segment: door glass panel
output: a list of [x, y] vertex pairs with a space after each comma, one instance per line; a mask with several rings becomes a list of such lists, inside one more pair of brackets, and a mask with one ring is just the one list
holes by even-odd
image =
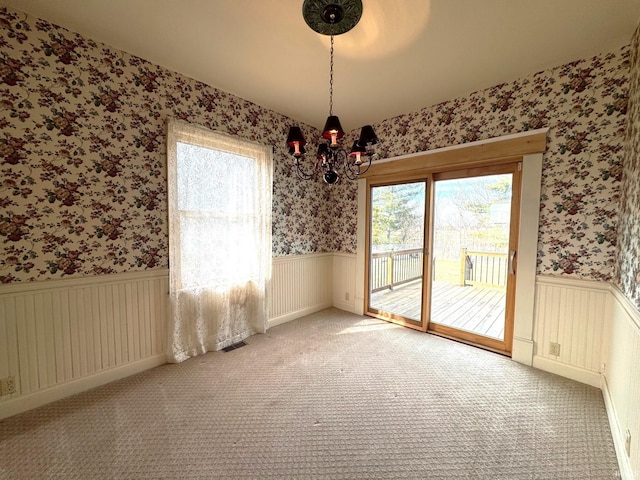
[[430, 323], [504, 341], [506, 291], [509, 263], [509, 242], [512, 190], [512, 174], [501, 174], [435, 181], [434, 187], [434, 211], [431, 304]]
[[371, 187], [369, 282], [369, 307], [386, 316], [395, 317], [421, 322], [422, 318], [423, 266], [426, 182], [419, 182]]

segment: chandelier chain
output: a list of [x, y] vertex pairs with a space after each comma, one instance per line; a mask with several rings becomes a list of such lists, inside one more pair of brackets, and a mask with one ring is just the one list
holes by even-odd
[[330, 93], [329, 97], [330, 97], [329, 113], [330, 117], [332, 115], [333, 101], [333, 70], [334, 62], [333, 58], [334, 52], [334, 37], [335, 36], [331, 35], [330, 61], [330, 88], [329, 93]]

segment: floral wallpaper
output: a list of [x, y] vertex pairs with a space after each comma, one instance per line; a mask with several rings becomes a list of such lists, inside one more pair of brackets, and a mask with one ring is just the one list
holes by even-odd
[[640, 160], [640, 25], [635, 31], [631, 44], [631, 69], [629, 93], [627, 126], [622, 179], [620, 218], [619, 222], [617, 260], [617, 269], [615, 279], [623, 292], [636, 306], [640, 311]]
[[[333, 251], [356, 252], [356, 183], [345, 181], [331, 188], [319, 181], [298, 181], [284, 145], [287, 130], [294, 120], [156, 65], [28, 15], [4, 7], [0, 9], [0, 249], [0, 281], [6, 283], [161, 268], [167, 268], [167, 233], [165, 120], [171, 116], [274, 146], [273, 251], [275, 256]], [[608, 281], [613, 280], [626, 117], [630, 51], [628, 47], [575, 62], [374, 124], [381, 141], [376, 147], [384, 158], [545, 127], [550, 129], [544, 163], [540, 219], [538, 273]], [[637, 237], [637, 214], [627, 201], [621, 237], [626, 252]], [[637, 171], [629, 173], [624, 192], [637, 204]], [[622, 265], [622, 284], [629, 283], [629, 268], [637, 254]], [[319, 131], [302, 124], [306, 139], [318, 137]]]
[[[168, 255], [165, 124], [170, 116], [274, 146], [273, 255], [302, 254], [327, 251], [331, 221], [330, 212], [320, 208], [331, 195], [320, 181], [302, 182], [295, 177], [285, 146], [286, 132], [295, 121], [242, 99], [15, 10], [0, 7], [0, 282], [7, 283], [86, 275], [105, 274], [168, 267]], [[306, 138], [318, 137], [320, 132], [302, 125]]]
[[[544, 156], [539, 237], [538, 273], [607, 281], [612, 279], [616, 245], [620, 185], [622, 170], [629, 70], [629, 47], [577, 61], [417, 111], [383, 121], [373, 126], [381, 142], [376, 147], [382, 159], [541, 128], [549, 127], [547, 150]], [[334, 197], [337, 210], [344, 212], [348, 221], [333, 223], [334, 237], [340, 241], [333, 247], [355, 252], [354, 232], [355, 214], [348, 206], [355, 201], [356, 191], [353, 185], [342, 185], [342, 190]]]

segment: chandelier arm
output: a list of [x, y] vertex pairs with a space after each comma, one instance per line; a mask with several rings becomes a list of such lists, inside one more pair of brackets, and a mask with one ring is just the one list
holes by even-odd
[[332, 164], [334, 169], [339, 169], [344, 167], [348, 162], [348, 156], [347, 152], [343, 149], [339, 147], [330, 147], [330, 153], [332, 157]]
[[304, 180], [309, 180], [315, 177], [317, 169], [317, 166], [314, 166], [310, 173], [305, 171], [302, 167], [299, 159], [296, 159], [295, 163], [295, 167], [296, 173], [298, 177]]
[[352, 180], [358, 180], [359, 176], [367, 172], [371, 165], [371, 157], [366, 155], [366, 161], [359, 164], [354, 163], [356, 162], [346, 162], [344, 168], [346, 177]]

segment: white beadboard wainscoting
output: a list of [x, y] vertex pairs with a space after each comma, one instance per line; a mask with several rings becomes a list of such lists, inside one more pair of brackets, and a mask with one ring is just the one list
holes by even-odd
[[332, 306], [333, 258], [333, 253], [299, 255], [273, 258], [272, 266], [272, 277], [270, 289], [270, 299], [269, 328], [323, 309]]
[[[621, 478], [628, 480], [640, 479], [640, 312], [620, 291], [617, 287], [612, 287], [611, 309], [609, 316], [609, 340], [604, 359], [605, 367], [602, 382], [602, 388], [617, 455], [621, 469]], [[627, 454], [625, 444], [627, 432], [630, 436], [630, 455]]]
[[[536, 291], [534, 321], [534, 349], [533, 366], [548, 371], [600, 388], [600, 378], [608, 337], [608, 322], [611, 298], [611, 291], [608, 283], [538, 275], [536, 281]], [[550, 346], [552, 342], [560, 345], [559, 355], [551, 355]]]
[[15, 377], [16, 393], [0, 397], [0, 419], [165, 363], [165, 338], [167, 307], [168, 270], [152, 271], [38, 282], [3, 286], [0, 290], [0, 378]]
[[[168, 270], [151, 271], [1, 286], [0, 291], [0, 378], [14, 376], [17, 388], [16, 393], [0, 396], [0, 419], [165, 363]], [[620, 463], [622, 478], [633, 479], [631, 472], [640, 472], [640, 425], [638, 415], [640, 397], [640, 313], [616, 288], [605, 282], [584, 281], [562, 277], [537, 276], [536, 280], [533, 366], [602, 388]], [[358, 281], [356, 255], [335, 253], [274, 257], [270, 290], [270, 327], [331, 306], [357, 312]], [[625, 454], [626, 431], [631, 435], [631, 456]], [[560, 345], [560, 355], [551, 355], [549, 349], [551, 341]]]
[[[0, 419], [4, 418], [142, 371], [166, 363], [166, 322], [168, 311], [168, 269], [8, 285], [0, 287], [0, 378], [15, 377], [16, 393], [0, 396]], [[270, 327], [333, 306], [333, 253], [274, 258], [270, 288]]]
[[[578, 280], [561, 277], [538, 276], [536, 283], [536, 303], [534, 325], [534, 338], [535, 344], [533, 365], [538, 368], [586, 383], [602, 389], [620, 468], [620, 478], [628, 480], [640, 479], [640, 312], [620, 291], [617, 287], [609, 283]], [[559, 343], [560, 355], [550, 355], [550, 342]], [[625, 443], [628, 433], [631, 439], [629, 455]]]

